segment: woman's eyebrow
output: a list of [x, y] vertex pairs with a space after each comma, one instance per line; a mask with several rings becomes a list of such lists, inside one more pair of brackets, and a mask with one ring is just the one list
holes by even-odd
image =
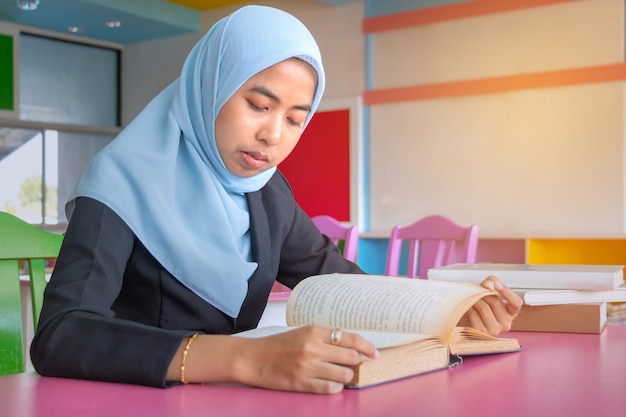
[[[261, 94], [267, 97], [271, 100], [277, 103], [281, 102], [280, 98], [273, 93], [273, 92], [266, 88], [262, 86], [254, 86], [249, 90]], [[311, 105], [297, 105], [292, 107], [303, 111], [310, 112], [311, 110]]]

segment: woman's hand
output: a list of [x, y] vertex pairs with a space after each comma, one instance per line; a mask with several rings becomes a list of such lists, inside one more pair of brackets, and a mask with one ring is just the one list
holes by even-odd
[[494, 295], [485, 297], [476, 303], [466, 314], [463, 320], [464, 325], [478, 329], [494, 336], [504, 331], [509, 331], [514, 318], [518, 315], [524, 301], [509, 288], [500, 282], [496, 276], [488, 276], [481, 284], [484, 288], [497, 291], [499, 296]]
[[343, 390], [344, 385], [350, 382], [353, 376], [353, 370], [349, 367], [362, 362], [361, 355], [371, 358], [377, 357], [378, 353], [374, 346], [357, 334], [339, 330], [334, 333], [331, 329], [317, 326], [308, 326], [264, 338], [242, 340], [242, 344], [250, 344], [250, 355], [245, 355], [244, 360], [246, 364], [242, 374], [246, 376], [243, 382], [260, 387], [282, 390], [321, 393], [337, 393]]
[[[269, 389], [331, 394], [341, 392], [345, 384], [349, 383], [354, 375], [351, 367], [363, 361], [362, 355], [372, 359], [378, 357], [378, 352], [372, 344], [357, 334], [338, 330], [334, 332], [328, 328], [316, 326], [307, 326], [265, 337], [257, 338], [217, 335], [198, 335], [189, 347], [185, 363], [185, 381], [194, 383], [233, 382]], [[168, 369], [167, 381], [181, 381], [182, 355], [188, 339], [184, 339]]]

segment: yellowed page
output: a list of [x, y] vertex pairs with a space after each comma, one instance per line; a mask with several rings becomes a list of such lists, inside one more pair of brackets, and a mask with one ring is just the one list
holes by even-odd
[[450, 350], [451, 354], [464, 355], [472, 355], [488, 353], [507, 352], [519, 351], [521, 348], [517, 339], [513, 338], [499, 338], [492, 336], [473, 328], [467, 327], [456, 327], [453, 332]]
[[[405, 333], [392, 333], [384, 332], [362, 331], [354, 331], [373, 344], [376, 348], [381, 349], [394, 346], [398, 346], [426, 339], [432, 340], [434, 345], [440, 345], [441, 342], [429, 335], [421, 335]], [[252, 329], [242, 332], [233, 334], [235, 336], [257, 338], [269, 336], [298, 328], [293, 326], [266, 326]], [[431, 344], [425, 344], [425, 346], [431, 346]]]
[[330, 274], [311, 277], [298, 284], [289, 297], [286, 314], [287, 324], [291, 326], [299, 326], [312, 324], [347, 329], [428, 334], [446, 338], [465, 311], [480, 298], [488, 294], [495, 294], [475, 284], [445, 282], [382, 276], [347, 274]]

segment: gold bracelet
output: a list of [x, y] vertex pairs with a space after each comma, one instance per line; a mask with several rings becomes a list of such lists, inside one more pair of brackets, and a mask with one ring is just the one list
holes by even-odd
[[199, 333], [194, 333], [189, 339], [186, 344], [183, 354], [181, 365], [181, 376], [180, 380], [183, 384], [187, 384], [187, 382], [185, 379], [185, 367], [187, 355], [192, 342], [198, 334]]

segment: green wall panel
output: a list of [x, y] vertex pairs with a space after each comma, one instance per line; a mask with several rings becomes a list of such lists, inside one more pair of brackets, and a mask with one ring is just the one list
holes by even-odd
[[0, 110], [14, 110], [14, 86], [13, 41], [13, 37], [6, 35], [0, 35]]

